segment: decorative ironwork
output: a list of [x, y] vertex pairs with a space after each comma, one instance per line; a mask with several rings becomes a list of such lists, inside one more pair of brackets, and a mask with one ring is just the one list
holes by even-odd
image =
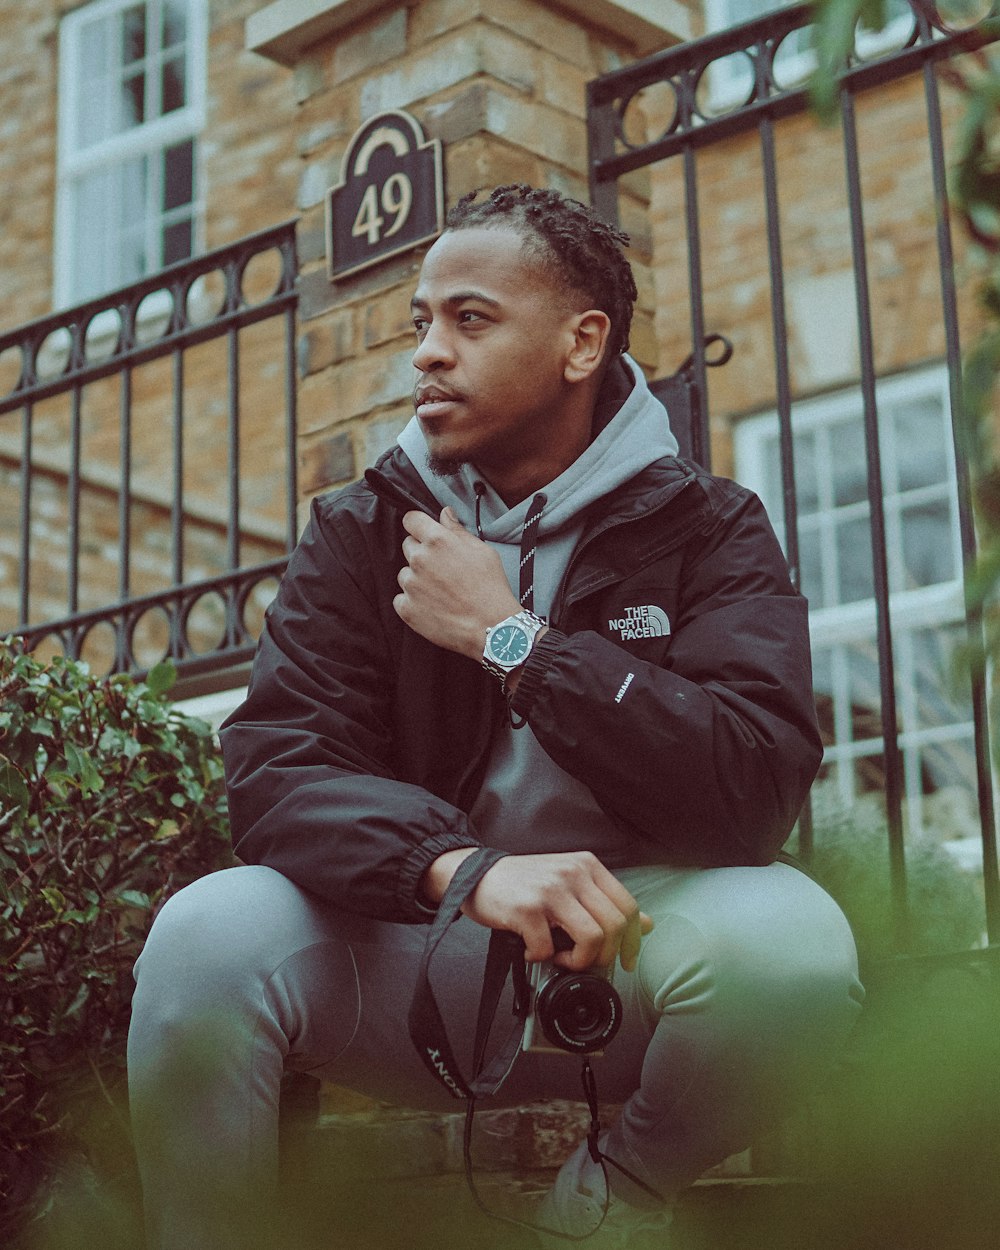
[[[791, 36], [811, 26], [814, 14], [809, 3], [782, 9], [736, 27], [667, 50], [589, 82], [587, 93], [592, 203], [611, 221], [617, 217], [615, 181], [624, 174], [693, 147], [703, 146], [757, 127], [763, 118], [775, 119], [805, 110], [809, 102], [803, 74], [797, 72], [790, 81], [783, 81], [782, 52]], [[853, 53], [842, 75], [842, 87], [854, 93], [912, 74], [932, 62], [981, 46], [1000, 37], [1000, 18], [992, 18], [967, 30], [950, 27], [931, 3], [912, 0], [912, 24], [898, 51], [869, 56]], [[628, 110], [643, 90], [654, 85], [672, 93], [672, 107], [659, 100], [658, 111], [672, 115], [656, 137], [637, 143], [628, 137]], [[714, 67], [737, 62], [744, 70], [745, 92], [720, 104], [713, 101], [710, 85]]]
[[[763, 241], [769, 269], [776, 408], [779, 423], [786, 551], [794, 581], [799, 577], [798, 510], [791, 419], [792, 396], [774, 123], [809, 108], [807, 79], [800, 54], [795, 75], [788, 75], [785, 54], [814, 17], [810, 5], [801, 4], [662, 52], [588, 83], [587, 100], [591, 201], [604, 218], [617, 224], [619, 178], [672, 157], [681, 161], [693, 355], [688, 371], [695, 396], [707, 396], [703, 260], [697, 155], [713, 144], [742, 135], [758, 135], [766, 218]], [[899, 949], [907, 949], [908, 910], [902, 810], [903, 776], [896, 706], [896, 682], [890, 612], [883, 491], [875, 385], [876, 373], [855, 100], [860, 92], [910, 76], [922, 75], [936, 225], [937, 253], [953, 423], [960, 412], [961, 362], [953, 256], [948, 211], [942, 116], [935, 64], [958, 53], [979, 48], [1000, 38], [1000, 18], [992, 14], [964, 30], [950, 26], [930, 0], [910, 0], [911, 21], [893, 49], [868, 55], [857, 47], [840, 75], [840, 116], [855, 291], [866, 447], [880, 681], [880, 715], [895, 924]], [[973, 664], [971, 702], [984, 867], [987, 930], [991, 941], [1000, 943], [1000, 885], [985, 687]], [[961, 542], [967, 568], [975, 553], [975, 540], [968, 467], [956, 437], [956, 471]], [[694, 404], [696, 423], [689, 440], [706, 465], [710, 456], [707, 404]], [[724, 71], [742, 65], [744, 90], [720, 96], [714, 89], [720, 76], [731, 85], [740, 77]], [[632, 134], [630, 112], [646, 98], [654, 107], [643, 113], [643, 132]], [[973, 615], [966, 622], [972, 651], [982, 648], [981, 622]], [[809, 812], [800, 823], [800, 849], [807, 858], [812, 848]], [[649, 112], [658, 117], [652, 136], [648, 132]]]
[[[3, 376], [15, 379], [6, 391], [0, 385], [0, 434], [11, 415], [21, 413], [20, 451], [13, 459], [20, 491], [18, 625], [12, 629], [32, 650], [47, 639], [57, 642], [66, 655], [78, 658], [98, 627], [114, 631], [112, 671], [145, 669], [136, 638], [137, 625], [152, 608], [162, 613], [167, 624], [165, 650], [185, 676], [246, 661], [255, 649], [245, 610], [252, 591], [281, 572], [287, 557], [243, 568], [246, 529], [241, 517], [240, 412], [240, 334], [253, 324], [280, 318], [285, 455], [283, 540], [277, 542], [288, 553], [297, 539], [295, 344], [298, 270], [294, 223], [289, 222], [173, 266], [130, 285], [0, 335], [0, 360], [8, 364]], [[221, 339], [227, 352], [218, 390], [226, 396], [226, 478], [222, 488], [225, 574], [212, 579], [192, 581], [186, 577], [184, 551], [184, 469], [193, 439], [184, 437], [185, 357], [195, 346]], [[132, 547], [138, 540], [132, 442], [133, 380], [136, 369], [164, 357], [172, 361], [172, 398], [163, 416], [163, 439], [171, 448], [169, 585], [159, 593], [135, 596], [130, 575]], [[118, 599], [105, 607], [81, 612], [81, 448], [85, 388], [116, 374], [120, 379], [119, 454], [110, 490], [118, 499]], [[30, 572], [33, 552], [32, 497], [40, 472], [34, 421], [40, 404], [56, 396], [68, 397], [70, 416], [65, 482], [67, 525], [67, 611], [63, 618], [40, 620], [32, 612]], [[190, 626], [195, 605], [209, 593], [216, 595], [224, 617], [217, 644], [205, 654]], [[12, 438], [3, 445], [10, 466]]]

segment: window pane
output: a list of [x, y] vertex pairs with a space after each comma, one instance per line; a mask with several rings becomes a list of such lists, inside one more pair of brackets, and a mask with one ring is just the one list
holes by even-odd
[[776, 436], [769, 436], [761, 440], [761, 466], [764, 477], [759, 492], [773, 524], [780, 524], [782, 520], [780, 459], [779, 444]]
[[118, 217], [126, 228], [141, 222], [145, 219], [148, 200], [147, 189], [148, 161], [146, 157], [138, 157], [121, 164], [119, 186], [120, 206], [114, 206], [119, 210], [113, 214]]
[[939, 827], [951, 824], [953, 836], [976, 836], [980, 833], [976, 797], [976, 778], [974, 740], [970, 733], [955, 740], [929, 746], [921, 752], [921, 776], [923, 780], [922, 793], [927, 794], [942, 794], [937, 804], [925, 806], [924, 817]]
[[123, 130], [133, 126], [142, 124], [145, 120], [145, 74], [141, 72], [130, 76], [123, 82], [120, 95], [120, 115], [117, 130]]
[[96, 76], [108, 72], [113, 64], [110, 55], [112, 45], [110, 37], [110, 22], [105, 21], [91, 21], [85, 24], [80, 31], [79, 60], [82, 77]]
[[811, 608], [829, 606], [824, 599], [820, 539], [819, 535], [814, 527], [799, 527], [800, 589], [807, 599]]
[[795, 477], [799, 514], [815, 512], [818, 508], [816, 437], [815, 432], [809, 431], [794, 436]]
[[143, 276], [149, 269], [146, 258], [145, 234], [143, 230], [134, 226], [127, 226], [121, 234], [118, 252], [120, 262], [117, 273], [112, 280], [105, 283], [106, 288], [129, 283]]
[[875, 640], [862, 639], [845, 648], [849, 675], [852, 729], [851, 735], [852, 741], [860, 741], [871, 738], [881, 737], [881, 703], [880, 680], [877, 644]]
[[111, 113], [112, 89], [116, 80], [113, 76], [115, 67], [111, 23], [106, 20], [89, 22], [81, 29], [76, 82], [75, 116], [77, 143], [82, 147], [94, 143], [113, 133]]
[[847, 604], [872, 598], [874, 594], [874, 583], [869, 523], [866, 517], [841, 522], [836, 529], [836, 543], [838, 574], [838, 599], [840, 604]]
[[167, 62], [162, 68], [161, 91], [161, 111], [163, 115], [185, 106], [185, 63], [183, 57], [177, 57]]
[[946, 500], [903, 508], [901, 513], [903, 560], [906, 586], [892, 589], [909, 589], [937, 584], [954, 580], [959, 576], [952, 541], [951, 510]]
[[813, 683], [818, 720], [823, 744], [828, 745], [835, 741], [835, 729], [833, 699], [833, 680], [830, 649], [824, 647], [815, 647], [812, 653], [812, 661]]
[[162, 264], [166, 266], [187, 258], [192, 254], [192, 224], [189, 219], [166, 226], [163, 235], [163, 251]]
[[79, 242], [73, 253], [74, 289], [80, 299], [85, 299], [107, 288], [105, 258], [109, 251], [108, 240], [112, 224], [108, 212], [111, 177], [107, 171], [99, 171], [80, 180], [73, 196], [74, 238]]
[[841, 422], [831, 428], [831, 439], [837, 452], [829, 468], [832, 480], [834, 502], [839, 507], [867, 499], [867, 466], [864, 427], [860, 417], [856, 420]]
[[136, 5], [126, 10], [122, 16], [122, 64], [126, 66], [145, 57], [146, 53], [145, 24], [145, 5]]
[[186, 30], [187, 0], [164, 0], [162, 14], [162, 47], [166, 49], [181, 43], [185, 40]]
[[934, 396], [928, 396], [897, 407], [893, 415], [896, 434], [896, 455], [898, 470], [898, 489], [903, 492], [948, 480], [948, 458], [950, 454], [940, 400]]
[[164, 156], [163, 183], [163, 210], [167, 211], [191, 203], [193, 199], [193, 141], [188, 141], [165, 150]]
[[912, 632], [910, 639], [914, 670], [908, 677], [916, 694], [916, 725], [906, 727], [925, 730], [970, 720], [972, 715], [969, 680], [959, 680], [963, 675], [956, 659], [963, 632], [957, 625], [936, 630], [926, 629]]

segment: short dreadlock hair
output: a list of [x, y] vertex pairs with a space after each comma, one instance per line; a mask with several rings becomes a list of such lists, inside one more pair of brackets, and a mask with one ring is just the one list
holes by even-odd
[[551, 266], [559, 279], [570, 288], [583, 292], [594, 307], [606, 313], [610, 319], [609, 358], [626, 350], [637, 289], [631, 267], [621, 248], [629, 243], [629, 235], [607, 224], [589, 207], [554, 190], [517, 183], [496, 187], [485, 200], [478, 200], [479, 190], [464, 195], [448, 213], [445, 225], [450, 230], [508, 225], [522, 233], [544, 264]]

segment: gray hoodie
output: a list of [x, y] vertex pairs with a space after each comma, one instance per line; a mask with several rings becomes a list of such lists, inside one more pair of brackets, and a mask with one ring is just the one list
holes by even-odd
[[[580, 457], [541, 491], [546, 498], [536, 536], [532, 611], [546, 617], [584, 526], [583, 511], [595, 501], [615, 491], [649, 464], [679, 451], [664, 408], [650, 392], [640, 367], [626, 355], [623, 370], [610, 370], [595, 411], [596, 436]], [[519, 728], [500, 723], [494, 738], [486, 776], [470, 816], [483, 843], [517, 853], [590, 849], [610, 867], [636, 861], [636, 850], [596, 804], [589, 789], [555, 764], [539, 745], [527, 724]], [[513, 592], [517, 597], [522, 533], [533, 496], [509, 508], [472, 465], [465, 465], [456, 476], [440, 477], [430, 471], [425, 440], [415, 417], [401, 433], [399, 443], [441, 506], [450, 505], [464, 525], [490, 543], [500, 555]]]

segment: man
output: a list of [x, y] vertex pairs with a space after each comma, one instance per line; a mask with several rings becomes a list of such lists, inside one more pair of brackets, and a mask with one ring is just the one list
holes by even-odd
[[[597, 1065], [600, 1098], [625, 1103], [600, 1145], [640, 1183], [613, 1169], [610, 1188], [584, 1145], [564, 1165], [537, 1218], [553, 1234], [595, 1235], [589, 1245], [635, 1245], [639, 1228], [662, 1221], [677, 1191], [780, 1117], [839, 1048], [861, 1001], [852, 938], [839, 909], [803, 872], [777, 860], [821, 758], [812, 704], [806, 611], [757, 499], [677, 458], [666, 415], [625, 353], [636, 290], [619, 234], [577, 202], [519, 184], [461, 200], [426, 256], [413, 302], [416, 416], [367, 480], [318, 501], [266, 622], [247, 700], [223, 729], [233, 829], [242, 867], [198, 881], [164, 907], [139, 963], [130, 1056], [133, 1108], [152, 1246], [220, 1248], [233, 1238], [233, 1212], [250, 1210], [275, 1172], [277, 1091], [283, 1067], [316, 1072], [349, 1087], [414, 1106], [448, 1106], [448, 1096], [411, 1047], [406, 1024], [426, 929], [460, 863], [483, 845], [506, 853], [483, 875], [434, 959], [438, 1001], [463, 1055], [479, 993], [487, 932], [501, 928], [521, 935], [528, 960], [610, 969], [623, 1002], [623, 1027]], [[578, 1097], [579, 1059], [531, 1053], [519, 1057], [499, 1098]], [[209, 1035], [198, 1081], [187, 1069]], [[572, 947], [554, 952], [553, 930], [568, 934]]]

